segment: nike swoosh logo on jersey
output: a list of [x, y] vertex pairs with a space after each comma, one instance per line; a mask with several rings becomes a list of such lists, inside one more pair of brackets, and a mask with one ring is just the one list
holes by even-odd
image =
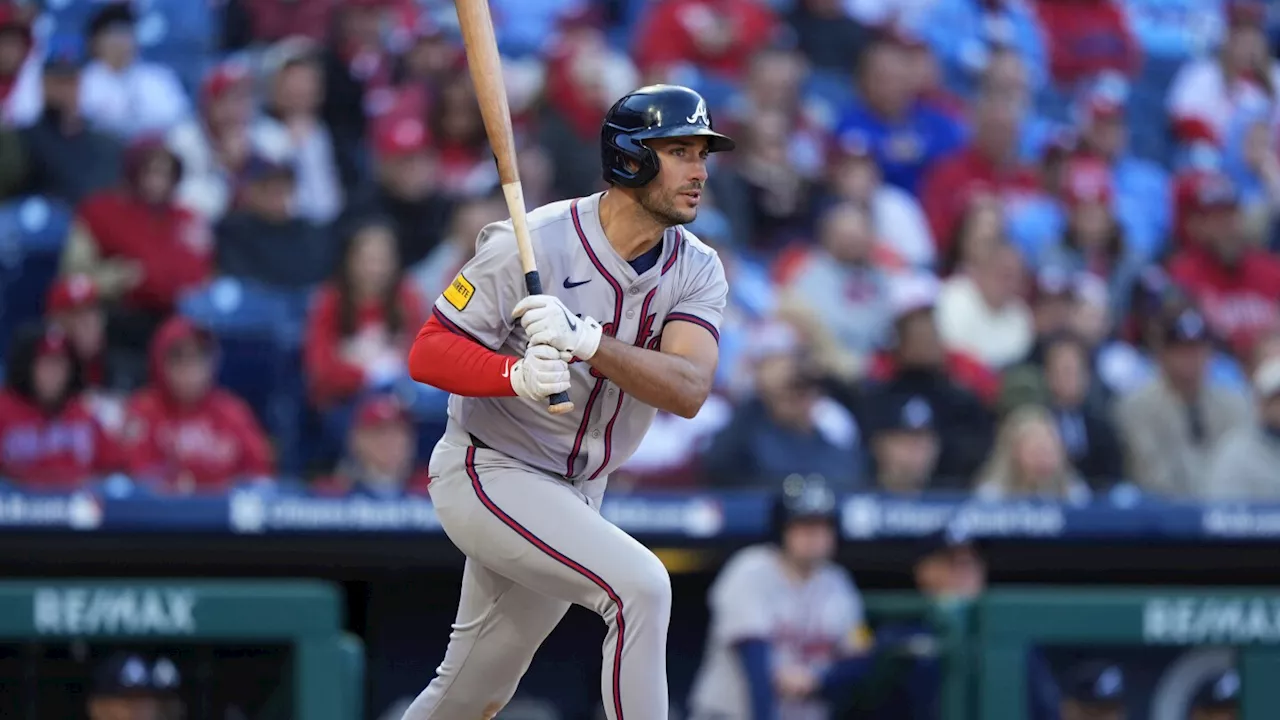
[[591, 279], [586, 280], [577, 282], [571, 282], [569, 278], [566, 277], [563, 283], [564, 289], [570, 289], [589, 283]]
[[565, 315], [568, 326], [571, 331], [576, 331], [577, 326], [567, 312], [562, 310], [563, 314]]

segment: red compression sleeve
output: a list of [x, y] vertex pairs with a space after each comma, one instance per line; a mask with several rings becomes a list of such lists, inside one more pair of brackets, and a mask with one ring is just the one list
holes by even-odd
[[490, 350], [472, 339], [452, 330], [434, 315], [422, 326], [409, 353], [409, 373], [414, 380], [460, 396], [475, 397], [515, 397], [509, 377], [509, 366], [515, 363], [516, 359]]

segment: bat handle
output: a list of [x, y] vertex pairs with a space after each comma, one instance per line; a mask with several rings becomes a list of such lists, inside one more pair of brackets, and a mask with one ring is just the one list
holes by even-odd
[[[562, 392], [552, 395], [549, 399], [549, 411], [553, 414], [562, 414], [574, 411], [574, 405], [567, 392]], [[528, 295], [542, 295], [542, 288], [539, 274], [537, 270], [529, 270], [524, 277]]]

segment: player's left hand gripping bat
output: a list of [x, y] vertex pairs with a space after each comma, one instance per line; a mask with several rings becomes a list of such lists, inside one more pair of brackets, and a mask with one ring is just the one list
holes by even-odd
[[[487, 0], [456, 0], [456, 7], [470, 71], [489, 142], [494, 153], [502, 188], [511, 217], [527, 291], [531, 295], [543, 294], [534, 256], [527, 221], [521, 182], [519, 176], [509, 107], [492, 20]], [[550, 412], [559, 414], [572, 411], [574, 406], [566, 391], [550, 397]]]

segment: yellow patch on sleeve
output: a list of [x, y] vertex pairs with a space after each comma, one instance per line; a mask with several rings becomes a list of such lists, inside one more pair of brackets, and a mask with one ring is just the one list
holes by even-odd
[[459, 311], [464, 310], [474, 295], [474, 287], [471, 282], [467, 280], [463, 274], [460, 273], [445, 290], [443, 296], [449, 303]]

